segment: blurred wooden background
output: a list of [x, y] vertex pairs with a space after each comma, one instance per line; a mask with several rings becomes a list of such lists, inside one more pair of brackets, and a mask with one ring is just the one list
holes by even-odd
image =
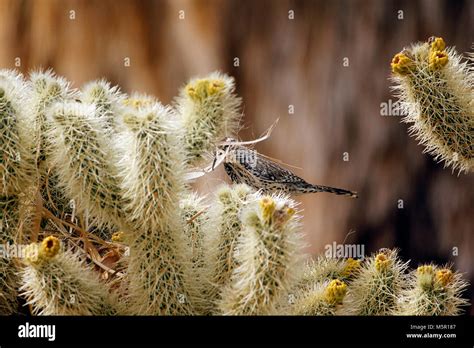
[[[323, 252], [325, 244], [342, 243], [351, 229], [346, 243], [363, 243], [369, 253], [381, 247], [399, 247], [403, 257], [416, 263], [426, 261], [451, 262], [474, 281], [474, 175], [457, 176], [433, 161], [407, 133], [407, 125], [400, 123], [400, 117], [381, 117], [379, 106], [390, 98], [389, 65], [392, 56], [406, 45], [433, 35], [441, 36], [461, 52], [469, 51], [474, 41], [474, 2], [441, 0], [408, 1], [289, 1], [285, 0], [227, 1], [132, 1], [0, 0], [0, 68], [14, 68], [16, 63], [23, 72], [39, 67], [50, 68], [72, 80], [76, 87], [89, 80], [103, 77], [120, 86], [125, 92], [138, 91], [158, 96], [165, 103], [171, 103], [178, 90], [190, 77], [220, 70], [234, 76], [244, 103], [244, 129], [240, 135], [245, 141], [260, 135], [280, 116], [280, 121], [270, 140], [258, 145], [258, 151], [303, 169], [295, 171], [310, 182], [356, 190], [361, 195], [358, 200], [326, 194], [315, 194], [298, 198], [304, 211], [304, 225], [310, 253]], [[209, 191], [226, 178], [221, 170], [198, 185], [200, 191]], [[294, 114], [288, 114], [289, 105], [294, 105]], [[287, 18], [290, 10], [294, 11], [294, 20]], [[459, 247], [459, 255], [454, 256], [452, 250]], [[342, 160], [345, 152], [349, 154], [349, 161]], [[403, 209], [398, 209], [399, 199], [403, 200]], [[234, 66], [234, 58], [239, 58], [239, 67]], [[344, 66], [344, 58], [348, 58], [349, 66]], [[123, 64], [129, 58], [130, 66]]]

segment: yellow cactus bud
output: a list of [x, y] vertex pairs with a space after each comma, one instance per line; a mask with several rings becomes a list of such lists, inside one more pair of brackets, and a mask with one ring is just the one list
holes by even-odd
[[375, 262], [375, 266], [377, 271], [381, 272], [386, 270], [390, 265], [390, 260], [387, 256], [387, 255], [383, 253], [380, 253], [376, 255]]
[[443, 51], [446, 47], [446, 45], [444, 39], [440, 37], [433, 37], [429, 40], [431, 52], [432, 51]]
[[32, 264], [37, 264], [41, 262], [46, 259], [50, 259], [57, 255], [60, 249], [60, 241], [55, 236], [50, 236], [46, 238], [40, 243], [32, 243], [25, 248], [24, 253], [25, 259], [27, 263]]
[[439, 70], [445, 66], [447, 64], [448, 60], [448, 56], [446, 52], [444, 51], [433, 51], [430, 53], [429, 60], [429, 67], [433, 70]]
[[39, 250], [39, 256], [41, 257], [48, 258], [52, 258], [58, 254], [60, 247], [60, 243], [59, 239], [53, 236], [49, 236], [42, 241]]
[[451, 283], [454, 277], [452, 271], [448, 269], [441, 269], [436, 272], [435, 278], [437, 283], [443, 285], [441, 286], [445, 287]]
[[393, 58], [391, 64], [392, 72], [397, 74], [404, 75], [408, 74], [411, 70], [413, 66], [413, 62], [406, 54], [402, 53], [397, 53]]
[[328, 303], [333, 304], [338, 304], [342, 303], [343, 299], [346, 294], [347, 290], [347, 286], [344, 282], [337, 279], [333, 280], [332, 280], [326, 288], [324, 293], [325, 299]]

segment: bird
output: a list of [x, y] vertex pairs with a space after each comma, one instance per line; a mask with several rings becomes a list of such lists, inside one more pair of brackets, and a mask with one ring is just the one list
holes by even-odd
[[254, 150], [241, 145], [233, 144], [234, 139], [228, 138], [221, 150], [225, 153], [223, 161], [225, 171], [233, 183], [244, 183], [253, 188], [266, 194], [280, 191], [285, 193], [298, 195], [308, 193], [325, 192], [357, 198], [357, 192], [328, 186], [316, 185], [309, 183], [289, 170], [285, 169], [275, 162], [258, 153]]

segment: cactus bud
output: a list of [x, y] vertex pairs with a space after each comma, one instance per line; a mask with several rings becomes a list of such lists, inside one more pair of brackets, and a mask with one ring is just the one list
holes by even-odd
[[105, 284], [101, 283], [97, 275], [92, 269], [79, 259], [78, 255], [68, 250], [62, 251], [60, 242], [55, 236], [49, 236], [39, 244], [31, 244], [28, 248], [24, 266], [20, 273], [22, 286], [20, 288], [21, 295], [27, 300], [27, 304], [31, 305], [32, 313], [36, 315], [112, 315], [116, 313], [114, 301], [114, 297], [109, 293]]
[[236, 258], [238, 265], [232, 274], [231, 283], [223, 292], [220, 307], [223, 314], [251, 315], [275, 313], [288, 292], [295, 283], [300, 259], [299, 252], [300, 247], [298, 230], [299, 226], [293, 210], [289, 210], [288, 207], [293, 207], [294, 203], [286, 197], [273, 195], [261, 198], [247, 207], [242, 217], [244, 226], [243, 232], [236, 246]]

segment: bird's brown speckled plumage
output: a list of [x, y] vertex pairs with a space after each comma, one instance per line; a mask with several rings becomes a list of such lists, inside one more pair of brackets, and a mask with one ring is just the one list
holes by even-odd
[[227, 174], [234, 183], [244, 183], [258, 190], [268, 193], [279, 191], [294, 194], [298, 194], [320, 192], [326, 192], [358, 198], [356, 192], [332, 187], [311, 184], [274, 162], [245, 147], [236, 145], [229, 145], [231, 146], [224, 161], [224, 167]]

